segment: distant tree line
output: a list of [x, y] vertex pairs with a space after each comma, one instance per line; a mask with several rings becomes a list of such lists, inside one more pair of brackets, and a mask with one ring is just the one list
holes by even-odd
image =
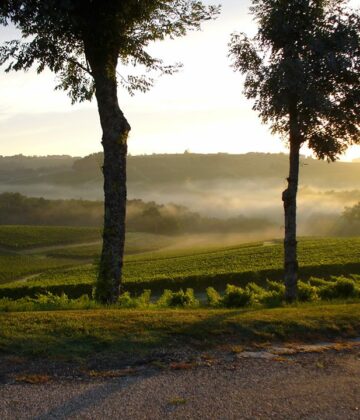
[[[171, 235], [189, 233], [249, 233], [274, 228], [275, 224], [265, 218], [250, 218], [241, 216], [225, 219], [221, 219], [210, 217], [204, 217], [195, 212], [191, 212], [188, 208], [175, 204], [161, 205], [154, 202], [145, 202], [139, 199], [127, 201], [127, 231], [154, 233]], [[27, 197], [18, 193], [2, 193], [0, 197], [0, 225], [7, 225], [11, 224], [20, 225], [86, 226], [101, 226], [103, 219], [103, 202], [99, 201], [75, 200], [49, 200], [42, 198]]]

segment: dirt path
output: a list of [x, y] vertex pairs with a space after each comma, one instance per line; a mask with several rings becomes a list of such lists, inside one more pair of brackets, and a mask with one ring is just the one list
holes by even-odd
[[239, 353], [224, 353], [215, 357], [203, 355], [199, 364], [172, 364], [166, 368], [152, 365], [145, 366], [134, 374], [121, 375], [125, 370], [119, 371], [119, 375], [103, 372], [96, 378], [51, 379], [43, 384], [28, 384], [11, 381], [0, 386], [0, 418], [4, 420], [11, 419], [141, 419], [335, 419], [360, 419], [360, 347], [355, 347], [349, 350], [330, 350], [311, 353], [298, 353], [273, 357], [252, 357]]
[[42, 247], [31, 248], [23, 250], [17, 251], [19, 254], [26, 255], [47, 253], [47, 252], [60, 249], [68, 249], [86, 246], [99, 245], [101, 244], [101, 241], [97, 240], [98, 241], [93, 241], [81, 243], [68, 244], [58, 245], [54, 245]]
[[40, 254], [55, 250], [62, 249], [75, 248], [85, 246], [100, 245], [102, 241], [98, 240], [96, 241], [92, 241], [80, 243], [52, 245], [40, 247], [36, 247], [25, 249], [18, 249], [16, 250], [0, 246], [0, 253], [12, 255], [25, 255]]

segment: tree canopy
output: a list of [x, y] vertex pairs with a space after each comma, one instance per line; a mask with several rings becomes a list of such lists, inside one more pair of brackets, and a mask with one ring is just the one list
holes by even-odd
[[360, 19], [359, 14], [348, 8], [346, 0], [254, 0], [251, 10], [258, 24], [259, 29], [254, 39], [249, 39], [244, 33], [233, 33], [229, 46], [234, 68], [246, 74], [244, 92], [247, 98], [255, 100], [253, 109], [257, 111], [264, 122], [271, 124], [272, 131], [287, 137], [290, 131], [289, 109], [293, 100], [296, 104], [301, 143], [306, 143], [320, 159], [335, 160], [350, 144], [359, 142], [360, 108]]
[[[5, 0], [0, 7], [0, 23], [5, 24], [11, 22], [21, 31], [22, 39], [6, 42], [0, 48], [0, 65], [7, 63], [6, 71], [27, 70], [35, 64], [38, 74], [47, 67], [58, 76], [57, 89], [62, 89], [68, 92], [72, 102], [89, 100], [93, 97], [95, 86], [91, 68], [86, 56], [87, 48], [91, 48], [99, 60], [108, 60], [109, 55], [118, 57], [122, 65], [142, 66], [145, 70], [145, 75], [131, 75], [126, 78], [120, 76], [119, 81], [132, 93], [137, 90], [146, 91], [153, 85], [153, 79], [148, 71], [155, 71], [161, 74], [170, 74], [178, 70], [181, 64], [177, 63], [169, 65], [146, 51], [149, 44], [167, 37], [173, 38], [186, 35], [187, 31], [199, 29], [202, 22], [214, 18], [219, 12], [219, 6], [206, 6], [199, 0], [115, 0], [111, 1], [95, 0], [79, 0], [75, 1], [65, 0]], [[113, 71], [112, 65], [108, 65], [108, 71]]]

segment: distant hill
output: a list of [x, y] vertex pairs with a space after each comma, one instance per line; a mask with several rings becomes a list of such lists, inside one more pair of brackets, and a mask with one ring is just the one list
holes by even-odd
[[4, 171], [7, 170], [24, 170], [28, 169], [33, 170], [50, 169], [50, 168], [59, 170], [72, 167], [75, 161], [76, 161], [82, 158], [78, 157], [74, 157], [67, 155], [60, 155], [38, 156], [26, 156], [19, 154], [20, 155], [8, 156], [4, 156], [0, 155], [0, 170]]
[[[232, 180], [257, 180], [261, 178], [271, 180], [283, 180], [287, 177], [288, 165], [288, 158], [286, 154], [275, 154], [251, 153], [235, 155], [222, 153], [216, 154], [205, 154], [186, 153], [182, 154], [163, 154], [136, 156], [128, 156], [128, 183], [136, 185], [144, 185], [178, 183], [193, 181]], [[55, 185], [65, 185], [69, 186], [90, 183], [102, 183], [102, 174], [101, 169], [103, 157], [101, 152], [81, 158], [66, 156], [26, 157], [21, 155], [10, 157], [0, 157], [0, 182], [16, 185], [24, 183], [28, 184], [43, 183]], [[356, 185], [360, 175], [360, 162], [343, 162], [329, 163], [311, 158], [302, 157], [300, 178], [302, 183], [320, 186], [341, 187]]]

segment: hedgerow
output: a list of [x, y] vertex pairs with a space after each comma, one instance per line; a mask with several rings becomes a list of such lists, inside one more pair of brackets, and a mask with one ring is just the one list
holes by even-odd
[[[189, 288], [185, 290], [181, 289], [177, 291], [166, 289], [157, 300], [151, 300], [151, 290], [145, 290], [139, 295], [132, 295], [128, 291], [121, 294], [117, 302], [107, 307], [116, 309], [127, 308], [141, 309], [162, 308], [196, 308], [202, 306], [213, 308], [240, 308], [257, 306], [274, 307], [284, 305], [284, 286], [279, 282], [267, 281], [267, 285], [262, 287], [254, 283], [250, 283], [244, 287], [240, 287], [228, 284], [223, 294], [211, 287], [206, 289], [207, 302], [200, 302], [196, 297], [193, 289]], [[9, 298], [0, 298], [0, 312], [13, 311], [76, 309], [86, 309], [103, 308], [104, 306], [93, 300], [90, 293], [86, 293], [76, 298], [70, 298], [66, 293], [54, 294], [47, 292], [42, 292], [33, 297]], [[360, 276], [353, 276], [352, 278], [338, 277], [333, 277], [330, 281], [316, 280], [319, 286], [314, 286], [312, 280], [298, 282], [298, 302], [328, 301], [336, 299], [343, 301], [349, 299], [353, 300], [360, 299]]]

